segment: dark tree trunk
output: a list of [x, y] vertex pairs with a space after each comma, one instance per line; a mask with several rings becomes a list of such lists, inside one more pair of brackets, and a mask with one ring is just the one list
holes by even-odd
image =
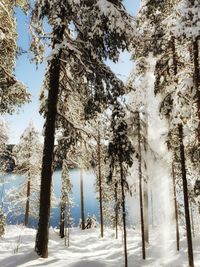
[[30, 186], [31, 186], [30, 182], [30, 178], [29, 177], [27, 184], [27, 194], [26, 205], [25, 212], [24, 225], [27, 226], [28, 226], [29, 216], [30, 201], [29, 199], [30, 197]]
[[65, 180], [63, 179], [65, 179], [62, 175], [62, 182], [61, 193], [60, 210], [60, 237], [63, 238], [65, 237], [65, 223], [66, 217], [65, 219], [66, 207], [65, 188]]
[[[70, 224], [70, 208], [69, 203], [67, 209], [66, 222], [67, 224], [65, 228], [65, 244], [68, 248], [70, 245], [70, 228], [69, 230]], [[69, 197], [68, 199], [68, 204], [69, 202]]]
[[67, 244], [68, 248], [70, 245], [70, 228], [69, 230], [70, 224], [70, 209], [68, 206], [68, 210], [67, 223], [67, 242], [68, 240]]
[[85, 228], [85, 219], [84, 204], [84, 196], [83, 181], [83, 172], [81, 168], [80, 173], [80, 186], [81, 202], [81, 229], [84, 230]]
[[192, 229], [193, 237], [195, 237], [195, 232], [194, 221], [193, 210], [192, 201], [190, 201], [190, 208], [191, 222]]
[[98, 148], [98, 171], [99, 187], [99, 198], [100, 210], [100, 214], [101, 230], [101, 236], [102, 238], [104, 234], [104, 230], [103, 213], [103, 207], [102, 190], [102, 182], [101, 165], [101, 142], [100, 129], [98, 129], [98, 140], [97, 144]]
[[121, 183], [122, 199], [122, 212], [123, 226], [124, 242], [124, 251], [125, 263], [125, 267], [128, 267], [128, 263], [127, 246], [127, 240], [126, 223], [126, 215], [125, 198], [124, 181], [123, 167], [122, 162], [120, 159], [120, 177]]
[[[37, 254], [44, 258], [48, 258], [48, 250], [49, 228], [50, 211], [51, 199], [51, 189], [52, 183], [53, 163], [54, 144], [55, 134], [55, 128], [57, 109], [58, 96], [59, 92], [60, 69], [60, 59], [62, 51], [60, 50], [58, 54], [54, 56], [50, 63], [49, 78], [49, 90], [47, 102], [47, 107], [45, 128], [44, 139], [43, 157], [42, 162], [41, 182], [40, 201], [39, 218], [38, 229], [36, 237], [35, 252], [36, 250]], [[54, 29], [54, 38], [53, 49], [56, 44], [60, 44], [62, 42], [64, 33], [64, 26], [60, 26]]]
[[181, 165], [182, 177], [183, 185], [184, 203], [185, 216], [186, 226], [187, 239], [188, 251], [188, 255], [189, 265], [190, 267], [194, 267], [193, 252], [192, 236], [191, 232], [190, 213], [189, 207], [188, 192], [187, 177], [186, 173], [185, 158], [185, 154], [183, 140], [183, 128], [182, 124], [179, 124], [178, 128], [179, 132], [180, 154]]
[[144, 186], [144, 226], [145, 238], [145, 242], [149, 243], [149, 223], [148, 208], [149, 205], [148, 200], [148, 183], [149, 182], [145, 181]]
[[60, 213], [60, 237], [63, 238], [65, 237], [65, 212], [66, 206], [64, 202], [63, 204], [61, 200]]
[[137, 113], [138, 117], [138, 162], [139, 164], [138, 168], [139, 174], [139, 190], [140, 208], [141, 226], [142, 245], [142, 256], [144, 260], [146, 258], [145, 243], [145, 237], [144, 216], [143, 199], [143, 194], [142, 177], [142, 166], [141, 149], [141, 131], [140, 126], [141, 128], [140, 121], [140, 117], [139, 112]]
[[178, 207], [177, 199], [176, 190], [176, 184], [175, 175], [174, 166], [172, 163], [172, 171], [173, 185], [174, 201], [174, 209], [175, 215], [176, 231], [176, 237], [177, 251], [181, 250], [180, 249], [180, 241], [179, 226], [179, 222]]
[[193, 42], [193, 49], [194, 67], [194, 83], [195, 87], [197, 94], [196, 92], [197, 104], [197, 114], [199, 122], [198, 125], [198, 143], [200, 146], [200, 74], [199, 57], [199, 51], [198, 40], [198, 36]]
[[118, 211], [118, 191], [117, 193], [118, 187], [118, 182], [115, 182], [115, 194], [114, 192], [115, 198], [115, 225], [116, 239], [118, 239], [118, 216], [119, 218]]

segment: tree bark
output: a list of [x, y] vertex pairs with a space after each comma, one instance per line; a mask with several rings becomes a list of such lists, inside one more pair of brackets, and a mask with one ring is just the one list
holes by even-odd
[[102, 190], [102, 181], [101, 164], [101, 141], [100, 130], [98, 127], [98, 140], [97, 144], [98, 148], [98, 171], [99, 187], [99, 198], [100, 210], [100, 214], [101, 230], [101, 237], [103, 238], [104, 233], [104, 229], [103, 214], [103, 207]]
[[172, 170], [173, 186], [174, 202], [174, 209], [175, 215], [176, 231], [176, 237], [177, 251], [181, 250], [180, 249], [180, 240], [179, 227], [179, 223], [178, 208], [177, 198], [176, 191], [176, 184], [175, 175], [174, 166], [172, 163]]
[[123, 226], [124, 242], [124, 255], [125, 263], [125, 267], [128, 267], [128, 263], [127, 246], [127, 240], [126, 223], [126, 215], [125, 198], [124, 184], [124, 180], [123, 167], [122, 162], [120, 159], [120, 174], [121, 178], [120, 176], [121, 183], [122, 199], [122, 212]]
[[191, 222], [192, 229], [193, 237], [195, 237], [195, 232], [194, 221], [193, 210], [192, 201], [190, 201], [190, 208]]
[[194, 267], [193, 251], [192, 236], [191, 232], [190, 213], [189, 207], [188, 192], [187, 177], [186, 173], [185, 158], [185, 154], [183, 140], [183, 128], [182, 124], [179, 124], [178, 128], [179, 132], [180, 154], [181, 165], [182, 177], [183, 185], [184, 203], [185, 216], [186, 226], [187, 241], [188, 249], [188, 257], [189, 265], [190, 267]]
[[116, 239], [118, 239], [118, 193], [117, 191], [118, 187], [118, 183], [116, 180], [115, 185], [115, 194], [114, 192], [115, 198], [115, 225]]
[[30, 177], [28, 178], [27, 187], [27, 194], [26, 205], [25, 212], [24, 225], [27, 226], [28, 226], [29, 218], [30, 201], [29, 199], [30, 197], [30, 185], [31, 187], [30, 181]]
[[198, 41], [198, 37], [196, 37], [196, 38], [193, 42], [193, 50], [194, 68], [194, 85], [196, 90], [197, 106], [197, 114], [199, 123], [198, 124], [198, 143], [200, 146], [200, 74], [199, 57], [199, 50]]
[[144, 226], [145, 238], [145, 242], [149, 243], [149, 223], [148, 208], [149, 205], [148, 200], [148, 183], [146, 180], [144, 183]]
[[61, 203], [60, 210], [60, 237], [63, 238], [65, 237], [65, 211], [66, 207], [65, 203]]
[[[70, 224], [70, 208], [69, 204], [67, 206], [67, 214], [65, 214], [66, 220], [66, 224], [67, 222], [65, 229], [65, 246], [67, 245], [68, 248], [70, 245], [70, 228], [69, 230]], [[68, 198], [68, 203], [69, 203], [69, 196]]]
[[139, 177], [139, 190], [140, 208], [141, 226], [142, 245], [142, 258], [144, 259], [146, 258], [145, 243], [145, 235], [144, 228], [145, 230], [144, 223], [144, 215], [143, 198], [143, 194], [142, 177], [142, 165], [141, 148], [141, 131], [140, 126], [141, 128], [140, 121], [140, 116], [139, 112], [137, 112], [138, 120], [138, 159], [139, 167], [138, 165]]
[[[43, 157], [42, 161], [41, 182], [40, 201], [39, 218], [38, 229], [37, 233], [36, 238], [35, 250], [40, 257], [47, 258], [48, 256], [48, 248], [49, 230], [49, 226], [51, 198], [52, 175], [53, 171], [53, 158], [54, 146], [55, 132], [55, 128], [57, 109], [58, 96], [59, 92], [60, 72], [61, 71], [60, 60], [62, 49], [53, 58], [50, 63], [49, 78], [49, 89], [47, 103], [46, 121], [45, 126], [44, 140]], [[63, 39], [64, 31], [64, 26], [59, 26], [56, 28], [54, 28], [54, 35], [53, 50], [55, 45], [61, 43]]]
[[[173, 183], [174, 201], [175, 212], [176, 228], [176, 235], [177, 247], [177, 251], [179, 251], [180, 247], [180, 243], [179, 228], [179, 224], [178, 209], [176, 193], [176, 188], [175, 175], [174, 166], [172, 163], [172, 169]], [[172, 44], [173, 62], [173, 70], [174, 76], [176, 76], [178, 72], [178, 67], [176, 53], [176, 46], [175, 39], [176, 38], [172, 37]]]
[[84, 204], [84, 196], [83, 181], [83, 171], [81, 168], [80, 173], [80, 185], [81, 201], [81, 229], [84, 230], [85, 228], [85, 219]]
[[68, 240], [67, 245], [69, 248], [70, 244], [70, 228], [69, 230], [70, 224], [70, 209], [68, 205], [68, 209], [67, 222], [67, 240]]

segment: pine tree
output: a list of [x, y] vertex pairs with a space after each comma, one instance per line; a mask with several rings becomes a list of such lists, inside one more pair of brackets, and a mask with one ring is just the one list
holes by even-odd
[[110, 167], [109, 180], [112, 180], [114, 171], [118, 165], [120, 173], [120, 180], [122, 199], [122, 209], [123, 231], [124, 245], [125, 267], [129, 266], [128, 265], [127, 244], [126, 219], [125, 193], [125, 189], [128, 185], [126, 178], [126, 174], [128, 167], [131, 167], [133, 162], [132, 157], [134, 150], [132, 145], [128, 137], [127, 131], [128, 127], [125, 118], [125, 112], [123, 107], [116, 99], [113, 109], [112, 114], [111, 127], [113, 136], [109, 143], [108, 152], [109, 157], [110, 161]]
[[[62, 187], [61, 198], [60, 207], [61, 211], [60, 216], [60, 237], [63, 238], [65, 237], [65, 227], [67, 224], [68, 232], [69, 234], [69, 227], [70, 223], [69, 221], [70, 215], [70, 211], [72, 204], [71, 198], [70, 195], [72, 192], [72, 186], [69, 175], [69, 171], [66, 160], [63, 162], [62, 171]], [[69, 235], [68, 237], [68, 245], [69, 243]]]
[[2, 210], [0, 210], [0, 237], [2, 237], [4, 235], [5, 231], [6, 219], [4, 214]]
[[174, 169], [174, 165], [172, 165], [172, 170], [173, 184], [174, 200], [174, 209], [175, 213], [176, 227], [176, 237], [177, 251], [181, 250], [180, 249], [180, 242], [179, 227], [179, 217], [178, 206], [177, 197], [176, 182], [176, 177]]
[[15, 172], [24, 176], [24, 178], [22, 182], [18, 188], [11, 189], [7, 194], [7, 201], [11, 202], [13, 206], [13, 209], [18, 207], [20, 213], [24, 212], [24, 225], [28, 227], [29, 219], [29, 215], [38, 218], [39, 194], [39, 189], [40, 185], [39, 176], [41, 169], [40, 160], [41, 162], [41, 152], [42, 154], [40, 136], [38, 132], [35, 128], [31, 122], [20, 138], [19, 144], [15, 147], [16, 167]]
[[26, 90], [25, 86], [17, 80], [14, 74], [15, 64], [18, 49], [16, 42], [17, 40], [16, 23], [14, 15], [14, 9], [16, 6], [20, 7], [24, 10], [27, 10], [28, 6], [27, 5], [26, 0], [11, 1], [7, 0], [2, 0], [0, 4], [0, 51], [1, 49], [0, 58], [0, 114], [8, 113], [12, 114], [14, 111], [28, 101], [30, 96]]
[[[60, 99], [59, 90], [68, 88], [62, 87], [61, 66], [66, 70], [65, 77], [68, 77], [68, 84], [72, 80], [71, 77], [76, 81], [76, 84], [71, 83], [70, 89], [84, 92], [85, 106], [85, 111], [88, 116], [106, 106], [113, 95], [119, 96], [124, 93], [124, 87], [122, 82], [116, 78], [109, 68], [104, 64], [104, 60], [109, 59], [117, 61], [119, 54], [119, 49], [126, 49], [133, 30], [131, 24], [131, 20], [124, 9], [121, 0], [114, 4], [112, 1], [107, 1], [106, 10], [104, 5], [96, 0], [96, 4], [86, 1], [56, 1], [46, 2], [38, 0], [36, 3], [32, 18], [32, 24], [34, 28], [32, 49], [38, 52], [39, 47], [41, 47], [41, 41], [40, 37], [43, 31], [42, 26], [42, 22], [46, 17], [53, 30], [52, 47], [53, 53], [49, 60], [49, 66], [46, 78], [45, 86], [48, 91], [47, 104], [45, 112], [46, 120], [43, 159], [41, 180], [40, 211], [40, 215], [38, 231], [36, 241], [36, 252], [43, 257], [48, 257], [47, 243], [48, 245], [48, 226], [50, 211], [50, 192], [52, 176], [52, 169], [55, 129], [56, 117], [58, 111], [57, 108]], [[76, 34], [73, 37], [70, 33], [70, 25], [74, 25]], [[69, 72], [73, 76], [68, 76]], [[39, 41], [37, 46], [37, 39]]]
[[5, 120], [3, 119], [1, 119], [0, 122], [0, 132], [1, 130], [0, 137], [0, 157], [1, 159], [0, 172], [5, 173], [5, 172], [7, 169], [7, 157], [5, 156], [9, 156], [9, 152], [7, 151], [6, 146], [8, 139], [8, 127]]

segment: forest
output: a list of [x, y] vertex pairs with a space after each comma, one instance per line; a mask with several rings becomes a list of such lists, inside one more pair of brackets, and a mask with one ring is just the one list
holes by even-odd
[[[139, 266], [158, 267], [200, 267], [200, 86], [200, 0], [141, 0], [138, 12], [133, 15], [129, 9], [128, 1], [117, 0], [0, 0], [0, 267], [54, 266], [85, 267]], [[18, 79], [16, 73], [16, 61], [25, 54], [29, 56], [31, 64], [38, 68], [43, 65], [45, 69], [41, 88], [36, 88], [39, 95], [39, 107], [37, 111], [44, 119], [43, 129], [39, 132], [32, 119], [35, 113], [26, 115], [31, 119], [16, 144], [11, 144], [6, 116], [13, 116], [31, 103], [32, 99], [28, 86]], [[29, 47], [26, 52], [18, 44], [19, 28], [15, 14], [20, 10], [28, 17], [28, 28]], [[111, 64], [118, 65], [124, 52], [129, 54], [132, 67], [127, 77], [123, 78], [111, 68]], [[79, 182], [79, 205], [77, 218], [73, 218], [74, 200], [74, 170]], [[60, 178], [60, 196], [55, 195], [54, 174], [59, 171]], [[97, 203], [97, 210], [95, 214], [87, 213], [86, 202]], [[55, 206], [59, 220], [56, 226], [51, 224], [51, 220]], [[87, 200], [89, 192], [93, 191], [93, 199]], [[87, 183], [88, 179], [92, 179], [92, 190]], [[21, 179], [18, 185], [13, 179]], [[135, 1], [129, 1], [133, 7]], [[15, 120], [16, 125], [21, 123]]]

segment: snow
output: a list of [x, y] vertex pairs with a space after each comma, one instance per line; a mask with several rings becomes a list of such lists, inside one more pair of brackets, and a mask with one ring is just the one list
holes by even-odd
[[[25, 267], [41, 266], [58, 267], [105, 267], [124, 266], [122, 239], [120, 234], [118, 241], [115, 239], [114, 230], [106, 229], [104, 238], [100, 239], [100, 228], [86, 230], [82, 231], [76, 228], [70, 230], [70, 247], [68, 248], [64, 245], [64, 241], [59, 238], [57, 231], [51, 228], [50, 230], [49, 253], [49, 259], [40, 259], [34, 251], [34, 244], [36, 231], [22, 226], [7, 226], [5, 236], [0, 239], [0, 267], [14, 267], [18, 266]], [[182, 238], [180, 244], [181, 249], [179, 253], [175, 251], [175, 240], [166, 240], [165, 245], [165, 249], [169, 252], [163, 256], [162, 252], [163, 250], [160, 244], [160, 230], [156, 228], [150, 230], [150, 244], [147, 249], [147, 258], [145, 261], [141, 259], [141, 243], [140, 232], [136, 229], [128, 229], [128, 258], [130, 266], [139, 267], [143, 266], [152, 267], [187, 267], [187, 255], [185, 237]], [[199, 236], [194, 239], [194, 250], [195, 266], [200, 266], [200, 256], [198, 252], [200, 248], [200, 238]]]

